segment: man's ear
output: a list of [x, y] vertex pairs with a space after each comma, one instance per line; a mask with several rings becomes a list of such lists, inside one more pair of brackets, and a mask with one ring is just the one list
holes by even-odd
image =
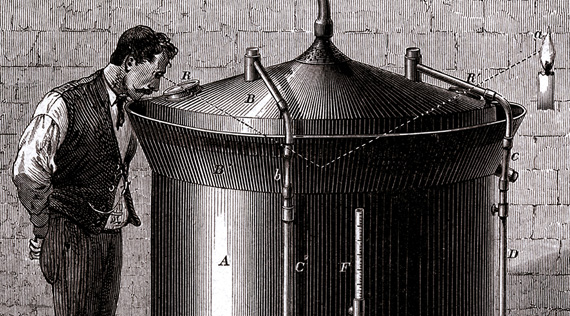
[[132, 68], [135, 65], [136, 61], [133, 57], [129, 55], [129, 56], [126, 57], [124, 63], [124, 68], [126, 72], [129, 72]]

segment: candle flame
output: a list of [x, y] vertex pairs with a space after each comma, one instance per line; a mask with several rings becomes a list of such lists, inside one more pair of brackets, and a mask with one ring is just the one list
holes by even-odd
[[552, 71], [554, 63], [554, 59], [556, 55], [556, 50], [555, 52], [554, 46], [551, 35], [550, 29], [549, 27], [548, 32], [543, 41], [540, 53], [540, 61], [546, 75], [554, 74]]

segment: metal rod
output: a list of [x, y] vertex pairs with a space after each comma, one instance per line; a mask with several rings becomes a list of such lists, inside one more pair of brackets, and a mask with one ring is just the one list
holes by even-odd
[[333, 22], [331, 16], [330, 4], [328, 0], [318, 0], [319, 9], [317, 18], [315, 21], [314, 26], [315, 36], [319, 38], [329, 38], [333, 36]]
[[288, 105], [271, 79], [262, 65], [260, 61], [261, 57], [256, 47], [252, 47], [247, 49], [245, 57], [245, 62], [244, 77], [246, 81], [252, 81], [260, 77], [264, 82], [267, 88], [277, 104], [283, 118], [285, 133], [285, 143], [283, 146], [283, 172], [282, 195], [283, 199], [282, 206], [282, 226], [283, 248], [283, 295], [282, 299], [283, 305], [282, 316], [294, 316], [296, 311], [295, 290], [295, 281], [294, 242], [293, 228], [294, 220], [294, 210], [292, 192], [291, 161], [292, 155], [293, 137], [292, 120], [289, 112]]
[[499, 238], [499, 312], [500, 316], [507, 316], [506, 304], [507, 286], [506, 287], [507, 267], [507, 229], [508, 207], [509, 171], [509, 165], [513, 140], [513, 118], [511, 106], [507, 100], [499, 94], [491, 90], [482, 88], [474, 85], [421, 64], [417, 64], [418, 71], [440, 80], [469, 90], [489, 100], [496, 100], [501, 106], [505, 114], [506, 126], [505, 135], [502, 142], [503, 153], [502, 162], [502, 168], [499, 183], [499, 192], [498, 215], [500, 221]]
[[273, 82], [258, 59], [254, 63], [255, 68], [258, 72], [265, 83], [270, 93], [276, 102], [284, 121], [285, 133], [286, 140], [285, 141], [285, 148], [293, 144], [292, 120], [291, 119], [287, 103], [286, 102]]
[[353, 316], [364, 316], [364, 295], [363, 284], [364, 280], [363, 269], [364, 243], [363, 245], [364, 238], [363, 234], [364, 218], [364, 208], [356, 208], [355, 211], [355, 295], [353, 303]]
[[499, 182], [499, 210], [498, 214], [500, 221], [500, 233], [499, 237], [500, 241], [499, 254], [499, 260], [500, 264], [499, 269], [499, 305], [500, 316], [507, 316], [507, 305], [506, 301], [507, 289], [506, 283], [507, 273], [507, 229], [508, 207], [509, 209], [508, 200], [509, 168], [513, 136], [512, 124], [508, 124], [509, 120], [512, 121], [512, 113], [509, 102], [497, 93], [494, 98], [502, 105], [506, 115], [507, 123], [507, 129], [506, 134], [503, 140], [503, 160], [502, 164], [503, 168]]
[[440, 80], [457, 86], [463, 88], [468, 89], [473, 92], [480, 95], [484, 96], [486, 98], [491, 98], [492, 100], [493, 95], [488, 95], [491, 90], [485, 89], [472, 84], [467, 82], [460, 79], [444, 73], [429, 67], [422, 64], [418, 64], [417, 68], [419, 72], [424, 73], [432, 77]]

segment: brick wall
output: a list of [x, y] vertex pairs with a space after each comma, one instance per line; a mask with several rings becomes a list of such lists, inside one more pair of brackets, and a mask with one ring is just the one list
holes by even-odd
[[[512, 185], [509, 247], [519, 251], [519, 257], [509, 260], [509, 307], [511, 315], [570, 315], [570, 248], [568, 223], [570, 218], [570, 171], [568, 167], [570, 146], [570, 89], [566, 88], [570, 75], [570, 63], [568, 59], [570, 8], [569, 1], [512, 0], [508, 1], [470, 0], [361, 1], [331, 0], [335, 24], [335, 44], [351, 58], [403, 74], [403, 54], [407, 46], [421, 46], [425, 64], [463, 78], [471, 71], [481, 81], [536, 52], [541, 42], [533, 37], [535, 32], [551, 26], [558, 55], [556, 66], [556, 110], [536, 110], [536, 77], [540, 68], [536, 56], [483, 84], [498, 91], [510, 100], [524, 105], [529, 112], [516, 137], [514, 152], [520, 153], [512, 166], [520, 172], [520, 179]], [[32, 234], [26, 213], [18, 202], [10, 176], [18, 140], [41, 96], [52, 87], [88, 74], [105, 65], [120, 33], [130, 26], [144, 24], [171, 35], [181, 51], [167, 77], [177, 82], [186, 70], [205, 83], [240, 73], [245, 46], [261, 46], [265, 66], [296, 58], [311, 42], [313, 22], [316, 16], [317, 1], [246, 0], [242, 1], [106, 0], [35, 0], [25, 1], [9, 0], [1, 5], [3, 17], [0, 21], [0, 256], [0, 315], [52, 315], [50, 289], [43, 280], [37, 262], [27, 259], [27, 240]], [[149, 315], [150, 295], [149, 232], [150, 172], [143, 154], [139, 151], [133, 171], [134, 197], [144, 223], [142, 228], [125, 228], [125, 265], [118, 315]]]

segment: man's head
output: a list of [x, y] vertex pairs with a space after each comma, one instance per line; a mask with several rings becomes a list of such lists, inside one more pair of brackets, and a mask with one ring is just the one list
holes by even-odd
[[121, 67], [124, 72], [123, 87], [119, 87], [133, 99], [140, 99], [143, 95], [151, 93], [158, 90], [160, 86], [160, 80], [166, 72], [166, 68], [170, 65], [170, 61], [178, 52], [177, 48], [171, 43], [167, 35], [163, 33], [158, 33], [146, 26], [139, 25], [125, 31], [119, 39], [117, 46], [110, 59], [110, 63]]

